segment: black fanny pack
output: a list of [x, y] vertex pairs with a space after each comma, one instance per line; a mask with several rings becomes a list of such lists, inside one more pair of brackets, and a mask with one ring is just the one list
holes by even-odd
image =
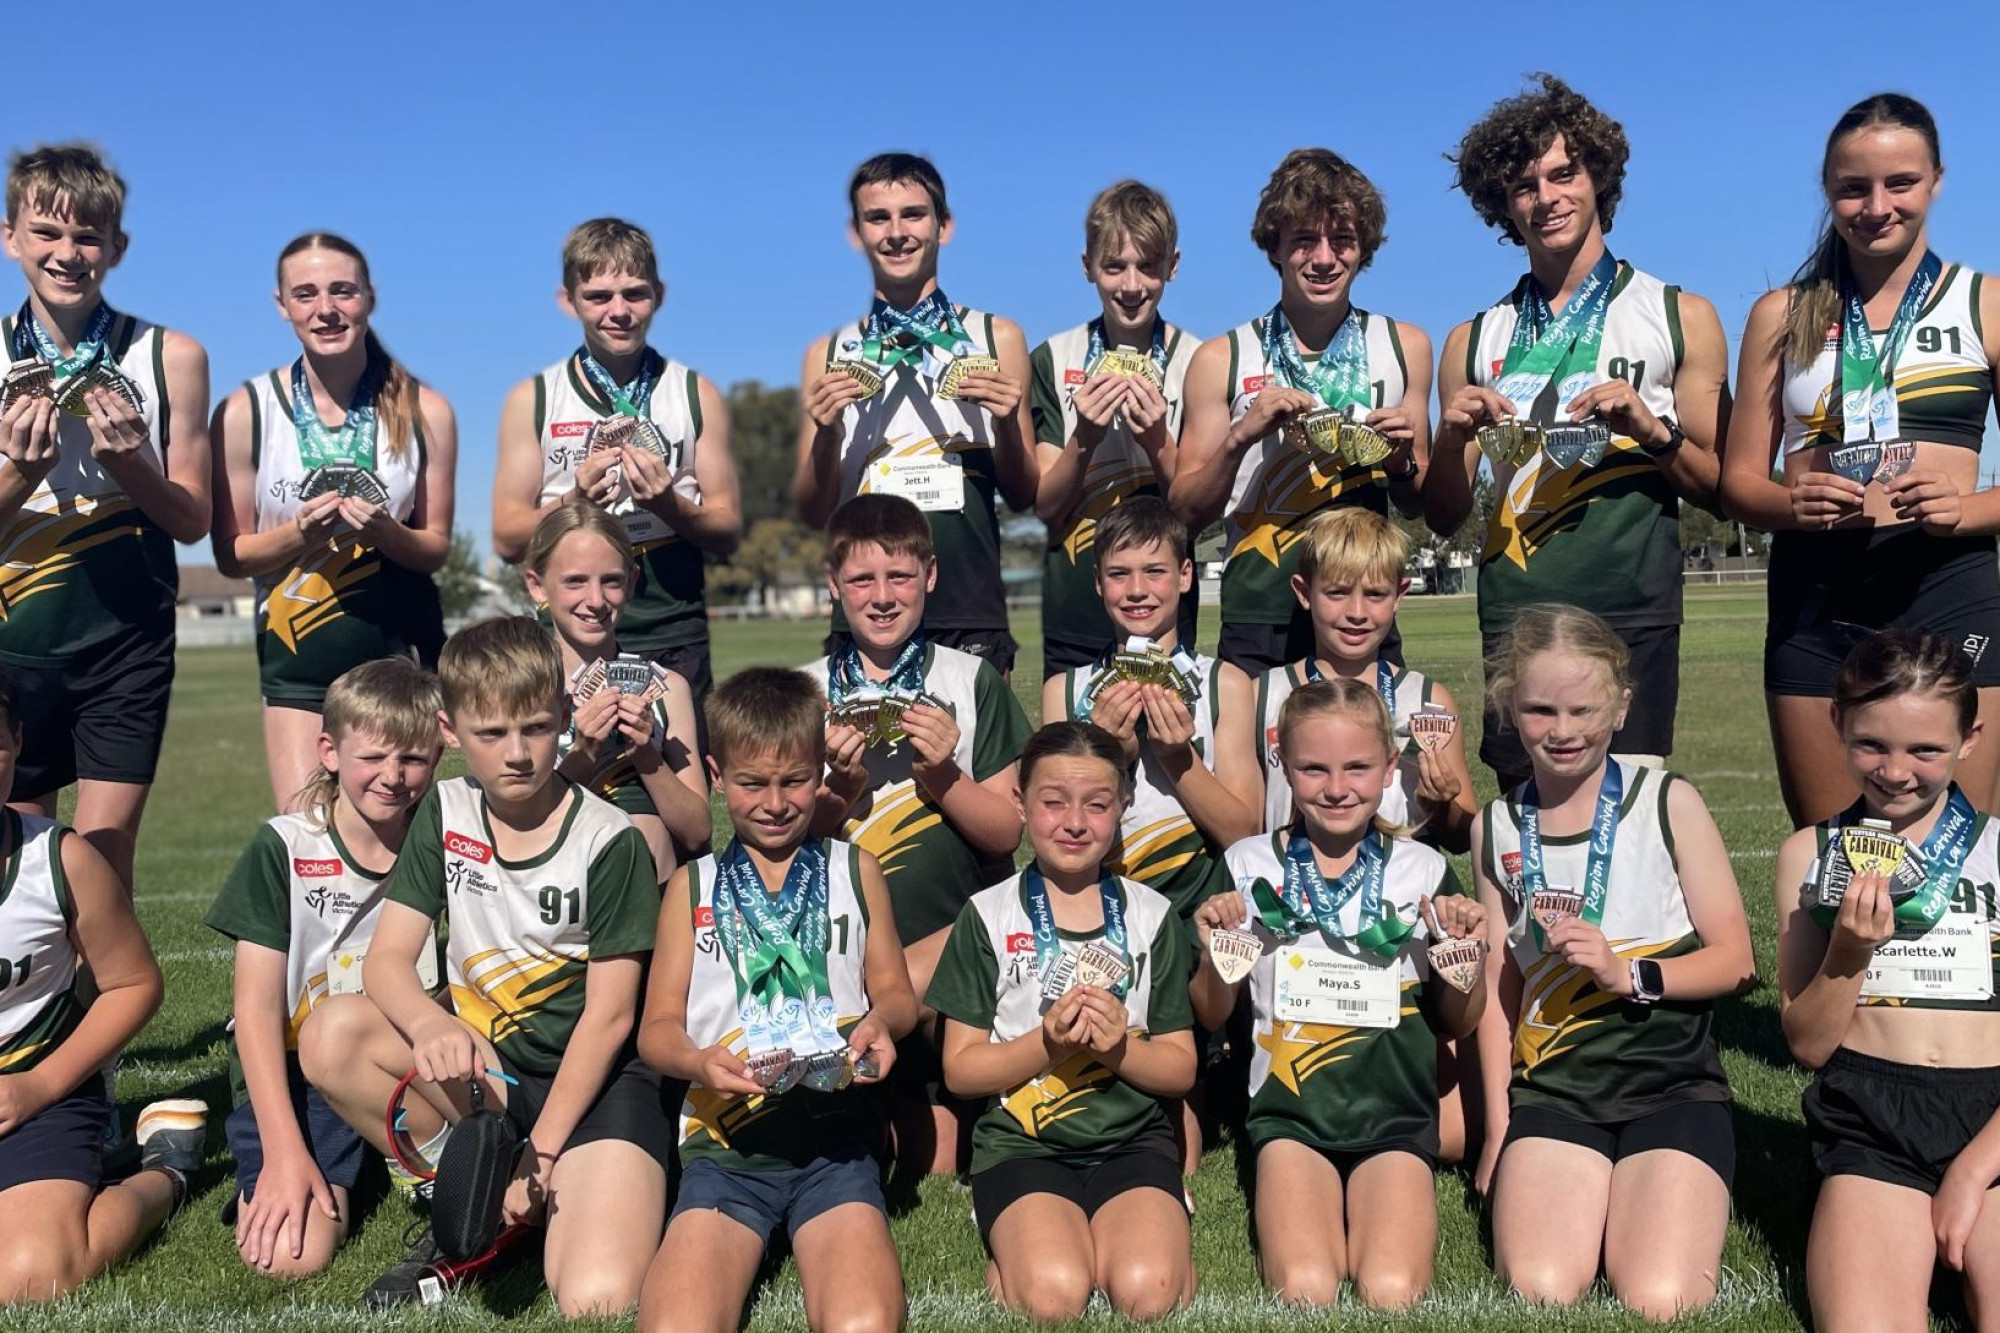
[[471, 1087], [472, 1110], [454, 1126], [442, 1149], [433, 1185], [431, 1228], [441, 1254], [460, 1263], [489, 1253], [501, 1230], [503, 1202], [524, 1140], [505, 1114], [486, 1106], [483, 1089], [475, 1079]]

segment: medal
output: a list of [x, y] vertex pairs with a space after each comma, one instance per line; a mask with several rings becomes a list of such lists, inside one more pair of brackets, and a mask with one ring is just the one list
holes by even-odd
[[1394, 447], [1387, 437], [1366, 424], [1351, 419], [1343, 421], [1340, 429], [1339, 444], [1341, 455], [1349, 465], [1356, 467], [1373, 467], [1385, 460], [1393, 451]]
[[1288, 420], [1281, 433], [1291, 446], [1305, 452], [1345, 461], [1342, 446], [1347, 410], [1368, 411], [1372, 401], [1366, 331], [1367, 313], [1351, 308], [1317, 361], [1308, 364], [1280, 303], [1266, 314], [1261, 342], [1265, 359], [1280, 384], [1306, 392], [1324, 406]]
[[604, 683], [622, 695], [633, 696], [642, 695], [656, 684], [652, 665], [637, 655], [622, 653], [604, 665]]
[[1135, 349], [1125, 348], [1113, 348], [1105, 351], [1095, 364], [1090, 377], [1109, 376], [1143, 379], [1157, 390], [1162, 389], [1162, 379], [1152, 357]]
[[15, 371], [24, 369], [23, 363], [39, 358], [50, 375], [45, 391], [64, 414], [87, 418], [90, 412], [82, 397], [92, 387], [109, 387], [138, 410], [144, 400], [137, 386], [113, 366], [104, 365], [106, 343], [115, 319], [110, 306], [100, 301], [70, 356], [62, 355], [53, 339], [42, 327], [25, 301], [16, 319], [10, 352], [15, 362], [7, 377], [11, 385]]
[[[1515, 322], [1494, 390], [1532, 421], [1545, 423], [1568, 411], [1571, 401], [1597, 380], [1597, 364], [1609, 305], [1621, 268], [1607, 250], [1578, 285], [1560, 314], [1554, 312], [1544, 291], [1531, 273], [1523, 276], [1514, 293]], [[1544, 444], [1543, 435], [1551, 426], [1524, 427], [1519, 437], [1506, 440], [1516, 456], [1503, 460], [1524, 466]], [[1590, 447], [1587, 434], [1575, 458], [1580, 462]], [[1572, 438], [1562, 443], [1565, 456], [1578, 447]], [[1545, 398], [1545, 391], [1552, 391], [1553, 402]]]
[[1077, 954], [1073, 975], [1075, 984], [1107, 990], [1117, 990], [1129, 975], [1130, 967], [1120, 955], [1100, 942], [1093, 941], [1085, 945]]
[[1102, 936], [1073, 951], [1062, 949], [1046, 884], [1038, 865], [1031, 863], [1020, 872], [1021, 895], [1031, 927], [1036, 970], [1045, 1007], [1059, 999], [1075, 985], [1095, 985], [1123, 998], [1125, 981], [1130, 972], [1124, 897], [1114, 877], [1107, 874], [1098, 881], [1104, 922]]
[[100, 360], [92, 362], [76, 373], [58, 382], [53, 393], [54, 404], [65, 414], [80, 418], [88, 418], [91, 412], [84, 396], [93, 388], [106, 388], [125, 400], [136, 412], [143, 409], [144, 396], [138, 385], [114, 366]]
[[977, 372], [993, 374], [1001, 374], [1001, 364], [995, 357], [977, 354], [966, 354], [955, 357], [945, 369], [938, 383], [935, 396], [941, 400], [956, 400], [960, 395], [964, 378], [971, 373]]
[[1225, 984], [1234, 986], [1247, 976], [1262, 954], [1262, 946], [1256, 934], [1246, 931], [1217, 928], [1211, 931], [1208, 950], [1212, 965]]
[[880, 391], [883, 385], [882, 376], [869, 366], [859, 361], [843, 359], [831, 360], [827, 367], [827, 373], [842, 375], [853, 381], [861, 390], [856, 401], [866, 400]]
[[836, 1092], [851, 1082], [852, 1074], [845, 1049], [833, 1051], [822, 1051], [804, 1060], [801, 1080], [808, 1089], [823, 1092]]
[[1609, 428], [1600, 421], [1586, 421], [1581, 423], [1548, 426], [1541, 429], [1541, 447], [1557, 468], [1566, 469], [1582, 464], [1587, 467], [1594, 466], [1602, 459], [1611, 439]]
[[1459, 992], [1469, 994], [1479, 982], [1487, 949], [1486, 941], [1478, 938], [1449, 938], [1428, 946], [1427, 954], [1432, 971]]
[[607, 672], [605, 660], [597, 659], [580, 665], [571, 678], [571, 693], [574, 700], [580, 703], [593, 696], [604, 686]]
[[769, 1093], [775, 1095], [781, 1091], [787, 1074], [794, 1062], [793, 1052], [787, 1049], [761, 1051], [751, 1054], [746, 1061], [750, 1077]]
[[1883, 446], [1871, 440], [1829, 448], [1827, 456], [1828, 465], [1834, 473], [1864, 486], [1874, 478], [1881, 463]]
[[1163, 394], [1167, 353], [1165, 342], [1166, 323], [1156, 315], [1152, 327], [1149, 353], [1129, 348], [1107, 348], [1102, 316], [1088, 323], [1084, 364], [1085, 376], [1111, 375], [1144, 379]]
[[1533, 894], [1529, 911], [1545, 933], [1562, 920], [1581, 916], [1584, 903], [1583, 895], [1573, 889], [1557, 886], [1540, 889]]
[[657, 425], [649, 418], [618, 415], [591, 423], [585, 438], [584, 449], [587, 454], [629, 446], [649, 453], [672, 465], [671, 449]]
[[330, 463], [309, 471], [301, 483], [300, 500], [309, 500], [329, 492], [337, 493], [344, 498], [356, 498], [378, 506], [387, 504], [389, 497], [385, 487], [371, 470], [351, 463]]
[[1876, 483], [1885, 485], [1909, 471], [1913, 465], [1916, 445], [1914, 441], [1898, 439], [1883, 442], [1881, 446], [1880, 462], [1874, 476]]
[[8, 407], [17, 399], [42, 397], [53, 398], [55, 381], [53, 373], [46, 363], [36, 358], [12, 362], [6, 372], [4, 382], [0, 382], [0, 414], [4, 414]]
[[1481, 448], [1496, 465], [1521, 466], [1540, 448], [1541, 433], [1539, 428], [1513, 417], [1478, 428], [1476, 434], [1477, 442]]
[[1308, 454], [1338, 459], [1341, 455], [1342, 426], [1345, 420], [1339, 410], [1327, 406], [1289, 417], [1281, 428], [1283, 437], [1292, 447]]
[[1444, 746], [1457, 729], [1458, 719], [1455, 715], [1435, 705], [1427, 704], [1409, 718], [1411, 734], [1421, 749], [1434, 753]]

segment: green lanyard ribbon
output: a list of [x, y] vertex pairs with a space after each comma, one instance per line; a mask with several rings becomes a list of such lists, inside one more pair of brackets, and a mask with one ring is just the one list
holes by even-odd
[[61, 354], [54, 340], [34, 316], [31, 305], [24, 301], [15, 323], [12, 353], [14, 359], [23, 361], [36, 354], [51, 367], [55, 379], [60, 382], [88, 368], [105, 354], [105, 344], [115, 316], [108, 304], [100, 302], [87, 324], [83, 337], [77, 341], [74, 352], [66, 357]]
[[904, 312], [877, 298], [863, 325], [863, 360], [886, 372], [905, 362], [920, 365], [927, 345], [953, 358], [970, 353], [974, 347], [954, 307], [939, 288]]
[[1839, 342], [1840, 385], [1844, 443], [1895, 440], [1900, 434], [1899, 407], [1892, 384], [1895, 365], [1943, 268], [1936, 254], [1927, 251], [1904, 291], [1878, 355], [1862, 301], [1846, 262], [1841, 263], [1840, 278], [1843, 313]]
[[[1577, 396], [1593, 384], [1609, 305], [1618, 274], [1618, 262], [1606, 251], [1573, 294], [1560, 315], [1553, 314], [1545, 294], [1532, 274], [1525, 275], [1516, 289], [1516, 321], [1495, 390], [1515, 405], [1517, 413], [1547, 425]], [[1556, 385], [1554, 401], [1545, 405], [1540, 401], [1551, 381]]]
[[739, 1014], [753, 1050], [791, 1047], [799, 1057], [815, 1052], [799, 1048], [798, 1033], [822, 1050], [838, 1046], [838, 1032], [826, 1030], [833, 1006], [828, 977], [830, 875], [824, 846], [811, 840], [798, 847], [779, 892], [771, 894], [739, 842], [733, 838], [718, 860], [714, 899], [716, 932], [736, 980]]
[[[1619, 761], [1609, 759], [1602, 777], [1590, 831], [1580, 918], [1594, 926], [1601, 926], [1608, 894], [1609, 879], [1624, 790], [1624, 773]], [[1538, 791], [1532, 778], [1524, 788], [1519, 820], [1522, 860], [1522, 876], [1527, 908], [1532, 908], [1535, 896], [1547, 888]], [[1538, 922], [1535, 927], [1538, 941], [1542, 940]]]
[[1370, 407], [1372, 400], [1365, 329], [1366, 313], [1352, 308], [1315, 364], [1308, 365], [1280, 303], [1265, 316], [1262, 344], [1266, 361], [1286, 386], [1311, 392], [1329, 407], [1342, 410], [1351, 406]]
[[294, 363], [291, 374], [292, 412], [301, 464], [308, 472], [333, 462], [351, 464], [372, 470], [375, 466], [378, 423], [375, 399], [384, 376], [375, 358], [371, 358], [355, 387], [343, 424], [338, 429], [328, 428], [320, 418], [306, 370], [303, 355]]
[[650, 401], [660, 363], [659, 358], [649, 347], [642, 353], [640, 368], [629, 389], [619, 385], [608, 370], [591, 354], [586, 346], [578, 348], [577, 357], [585, 376], [610, 403], [618, 415], [642, 419], [649, 415]]
[[[1405, 921], [1386, 907], [1384, 887], [1388, 854], [1378, 831], [1371, 829], [1358, 846], [1355, 863], [1329, 886], [1318, 865], [1312, 845], [1302, 830], [1293, 828], [1282, 857], [1282, 890], [1260, 877], [1250, 885], [1251, 902], [1264, 926], [1274, 935], [1293, 940], [1315, 927], [1329, 945], [1342, 941], [1385, 960], [1396, 956], [1415, 928], [1416, 920]], [[1350, 903], [1359, 903], [1352, 927], [1343, 928], [1342, 917]]]

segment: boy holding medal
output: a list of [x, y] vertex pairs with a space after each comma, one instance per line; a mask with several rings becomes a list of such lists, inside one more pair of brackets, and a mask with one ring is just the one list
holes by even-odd
[[[1164, 287], [1175, 275], [1179, 259], [1176, 220], [1165, 199], [1147, 186], [1129, 179], [1109, 187], [1094, 200], [1085, 218], [1084, 270], [1102, 302], [1099, 317], [1051, 338], [1033, 350], [1030, 404], [1041, 476], [1035, 510], [1049, 529], [1042, 598], [1045, 680], [1071, 668], [1093, 666], [1121, 637], [1106, 618], [1094, 583], [1096, 523], [1118, 505], [1139, 495], [1163, 495], [1173, 476], [1185, 376], [1199, 341], [1163, 319], [1159, 307]], [[1181, 599], [1177, 624], [1183, 641], [1195, 638], [1197, 604], [1191, 589]]]
[[[633, 1043], [646, 953], [653, 947], [661, 895], [646, 842], [624, 813], [556, 772], [565, 697], [561, 657], [543, 630], [525, 616], [478, 622], [449, 639], [439, 659], [444, 737], [463, 751], [468, 775], [433, 785], [411, 820], [362, 969], [365, 994], [396, 1029], [384, 1042], [356, 1046], [345, 1069], [321, 1083], [359, 1131], [386, 1151], [382, 1111], [401, 1077], [415, 1068], [414, 1091], [455, 1121], [467, 1109], [471, 1080], [479, 1080], [486, 1105], [500, 1108], [524, 1140], [502, 1208], [508, 1221], [547, 1221], [544, 1267], [558, 1308], [565, 1316], [622, 1314], [633, 1306], [661, 1235], [672, 1134], [657, 1076], [638, 1059]], [[417, 1273], [438, 1254], [428, 1234], [408, 1259], [376, 1282], [371, 1301], [415, 1300]], [[446, 919], [449, 1010], [426, 993], [418, 963], [439, 917]]]
[[874, 1153], [883, 1136], [875, 1099], [863, 1090], [886, 1075], [917, 1015], [884, 877], [874, 856], [850, 843], [811, 836], [825, 743], [826, 712], [819, 688], [801, 672], [757, 667], [725, 681], [709, 699], [712, 774], [735, 830], [726, 848], [674, 873], [661, 916], [639, 1049], [652, 1066], [686, 1086], [680, 1137], [683, 1169], [675, 1209], [640, 1302], [639, 1328], [735, 1329], [775, 1230], [786, 1229], [815, 1327], [895, 1330], [905, 1317], [904, 1294]]
[[1217, 656], [1252, 674], [1299, 659], [1312, 647], [1310, 624], [1288, 591], [1298, 528], [1315, 513], [1337, 505], [1416, 513], [1427, 452], [1431, 345], [1420, 329], [1354, 306], [1352, 285], [1384, 240], [1386, 210], [1377, 189], [1357, 168], [1325, 149], [1299, 149], [1280, 162], [1260, 197], [1251, 235], [1280, 277], [1280, 298], [1268, 313], [1202, 345], [1186, 375], [1186, 424], [1169, 498], [1192, 533], [1222, 517], [1227, 523], [1227, 557], [1222, 580], [1222, 632]]
[[124, 183], [91, 148], [71, 145], [32, 149], [9, 160], [4, 245], [23, 272], [28, 294], [17, 315], [0, 321], [0, 339], [12, 364], [0, 408], [0, 506], [0, 660], [13, 668], [23, 737], [12, 800], [53, 818], [60, 789], [79, 784], [73, 826], [99, 849], [129, 886], [138, 827], [157, 764], [174, 668], [177, 572], [174, 542], [197, 542], [209, 531], [208, 365], [204, 350], [190, 338], [110, 308], [101, 287], [124, 253]]
[[[953, 229], [942, 180], [932, 163], [911, 154], [885, 153], [862, 163], [849, 182], [850, 238], [870, 263], [875, 298], [867, 316], [808, 346], [801, 375], [802, 416], [792, 494], [807, 525], [823, 528], [837, 506], [859, 494], [880, 493], [909, 499], [927, 516], [940, 554], [939, 585], [923, 624], [932, 641], [980, 656], [1004, 675], [1012, 670], [1016, 645], [1009, 631], [1002, 581], [996, 495], [1017, 511], [1034, 505], [1039, 471], [1025, 393], [1030, 376], [1026, 340], [1014, 322], [950, 302], [938, 285], [938, 259]], [[837, 604], [829, 651], [850, 632]]]
[[1312, 621], [1313, 650], [1302, 659], [1265, 671], [1257, 683], [1254, 732], [1265, 780], [1264, 827], [1276, 831], [1292, 822], [1293, 797], [1278, 743], [1278, 718], [1288, 696], [1301, 685], [1329, 678], [1361, 679], [1376, 687], [1390, 713], [1399, 756], [1383, 804], [1384, 818], [1451, 852], [1465, 851], [1477, 808], [1453, 696], [1442, 684], [1413, 669], [1395, 664], [1383, 651], [1410, 580], [1404, 575], [1409, 549], [1406, 535], [1383, 516], [1352, 507], [1322, 513], [1308, 523], [1299, 541], [1291, 590]]
[[[1604, 618], [1629, 645], [1637, 686], [1616, 753], [1658, 765], [1672, 749], [1682, 600], [1679, 500], [1714, 508], [1720, 472], [1716, 449], [1728, 401], [1726, 343], [1713, 306], [1612, 258], [1606, 246], [1629, 152], [1622, 127], [1561, 81], [1541, 74], [1539, 90], [1499, 102], [1458, 145], [1458, 184], [1482, 219], [1528, 251], [1529, 270], [1503, 299], [1450, 333], [1439, 361], [1440, 422], [1424, 490], [1425, 518], [1438, 534], [1455, 533], [1470, 511], [1482, 450], [1491, 460], [1496, 498], [1478, 571], [1478, 611], [1486, 658], [1522, 606], [1553, 599], [1575, 604]], [[1490, 679], [1480, 755], [1505, 790], [1527, 776], [1528, 758], [1494, 709]]]
[[[901, 497], [873, 493], [855, 498], [835, 512], [827, 532], [827, 578], [837, 606], [843, 608], [853, 633], [838, 653], [804, 668], [824, 688], [831, 711], [825, 739], [826, 770], [814, 830], [850, 840], [877, 858], [886, 877], [896, 926], [918, 994], [927, 985], [949, 928], [972, 888], [1010, 866], [1023, 826], [1015, 760], [1031, 729], [1012, 691], [995, 668], [975, 655], [931, 640], [923, 626], [926, 605], [939, 575], [925, 514]], [[931, 1118], [938, 1140], [933, 1170], [951, 1169], [957, 1124], [939, 1107]]]
[[597, 218], [577, 226], [565, 240], [559, 306], [582, 326], [583, 343], [568, 359], [513, 387], [501, 412], [499, 464], [493, 487], [493, 542], [502, 559], [518, 563], [542, 517], [572, 496], [606, 507], [624, 523], [638, 562], [637, 578], [618, 630], [622, 646], [686, 678], [699, 705], [712, 684], [703, 571], [704, 555], [733, 553], [743, 533], [740, 487], [730, 449], [728, 404], [713, 383], [650, 347], [648, 332], [665, 296], [653, 245], [646, 231], [618, 218]]

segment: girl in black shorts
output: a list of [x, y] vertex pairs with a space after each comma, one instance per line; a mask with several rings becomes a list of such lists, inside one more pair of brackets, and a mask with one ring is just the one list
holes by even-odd
[[1964, 1273], [1969, 1306], [1986, 1328], [2000, 1299], [2000, 1210], [1983, 1212], [2000, 1167], [2000, 1000], [1996, 1000], [1995, 896], [2000, 874], [2000, 830], [1954, 781], [1979, 742], [1972, 667], [1952, 640], [1921, 631], [1891, 631], [1863, 641], [1846, 659], [1835, 685], [1834, 708], [1846, 759], [1843, 771], [1862, 796], [1837, 817], [1793, 833], [1778, 854], [1775, 882], [1783, 1027], [1793, 1054], [1818, 1073], [1803, 1100], [1814, 1161], [1825, 1179], [1813, 1217], [1806, 1267], [1814, 1322], [1824, 1332], [1926, 1327], [1926, 1298], [1937, 1262]]
[[[1927, 216], [1943, 174], [1936, 124], [1921, 103], [1883, 93], [1854, 105], [1834, 125], [1821, 165], [1829, 218], [1819, 244], [1790, 284], [1767, 294], [1754, 305], [1742, 343], [1738, 401], [1726, 447], [1721, 499], [1732, 517], [1775, 535], [1771, 551], [1765, 685], [1781, 786], [1795, 824], [1827, 819], [1856, 797], [1825, 702], [1847, 650], [1872, 631], [1894, 627], [1933, 629], [1966, 655], [1986, 723], [2000, 726], [2000, 587], [1993, 534], [2000, 529], [2000, 493], [1979, 490], [1979, 452], [2000, 358], [2000, 288], [1977, 272], [1939, 259], [1928, 247]], [[1976, 806], [1993, 809], [2000, 754], [1981, 752], [1960, 771], [1961, 786]]]

